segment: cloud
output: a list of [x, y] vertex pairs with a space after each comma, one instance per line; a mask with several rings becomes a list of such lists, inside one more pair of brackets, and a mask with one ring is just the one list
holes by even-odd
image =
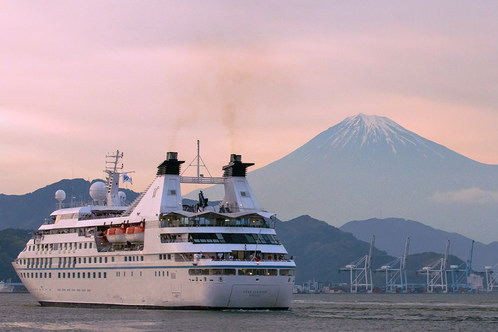
[[452, 203], [475, 204], [484, 205], [489, 204], [493, 204], [498, 202], [498, 191], [485, 190], [475, 187], [471, 188], [452, 191], [442, 192], [437, 192], [432, 196], [432, 200], [439, 203]]

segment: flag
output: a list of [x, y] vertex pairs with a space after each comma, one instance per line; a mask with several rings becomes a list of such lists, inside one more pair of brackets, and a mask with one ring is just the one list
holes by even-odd
[[122, 179], [123, 183], [126, 182], [128, 182], [132, 184], [132, 178], [127, 175], [128, 174], [124, 172], [122, 175]]

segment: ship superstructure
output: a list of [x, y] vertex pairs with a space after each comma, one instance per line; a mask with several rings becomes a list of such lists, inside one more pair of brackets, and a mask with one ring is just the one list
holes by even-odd
[[[286, 309], [290, 306], [295, 277], [295, 262], [287, 257], [287, 251], [277, 238], [273, 225], [273, 215], [261, 209], [246, 179], [246, 170], [251, 164], [242, 162], [240, 155], [231, 155], [229, 164], [223, 168], [223, 177], [216, 178], [188, 177], [179, 176], [183, 161], [178, 161], [176, 152], [168, 152], [166, 160], [158, 166], [156, 177], [150, 186], [129, 206], [123, 206], [118, 190], [119, 175], [116, 167], [107, 170], [107, 184], [94, 185], [92, 199], [101, 204], [59, 209], [52, 213], [49, 222], [41, 226], [17, 258], [13, 265], [25, 286], [42, 305], [115, 306], [222, 309], [229, 308]], [[218, 205], [211, 207], [200, 191], [198, 204], [187, 206], [182, 204], [181, 182], [223, 184], [226, 195]], [[115, 157], [117, 166], [119, 151]]]

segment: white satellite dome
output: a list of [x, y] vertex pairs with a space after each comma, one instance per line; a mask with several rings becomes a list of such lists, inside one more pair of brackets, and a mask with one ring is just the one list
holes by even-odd
[[61, 202], [66, 199], [66, 194], [64, 190], [60, 189], [55, 192], [55, 199], [60, 202]]
[[107, 192], [106, 185], [104, 182], [98, 181], [92, 184], [89, 191], [91, 198], [98, 204], [103, 204], [106, 200]]
[[118, 196], [120, 200], [121, 205], [124, 205], [126, 201], [126, 196], [125, 192], [121, 191], [119, 191], [118, 194]]

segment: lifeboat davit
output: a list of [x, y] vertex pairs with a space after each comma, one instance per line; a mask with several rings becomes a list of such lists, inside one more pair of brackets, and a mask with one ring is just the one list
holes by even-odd
[[109, 242], [112, 243], [125, 243], [127, 242], [126, 235], [126, 228], [123, 224], [121, 227], [113, 227], [108, 229], [104, 234]]
[[126, 231], [126, 241], [132, 243], [139, 243], [144, 241], [144, 227], [143, 223], [139, 226], [132, 226], [127, 228]]

